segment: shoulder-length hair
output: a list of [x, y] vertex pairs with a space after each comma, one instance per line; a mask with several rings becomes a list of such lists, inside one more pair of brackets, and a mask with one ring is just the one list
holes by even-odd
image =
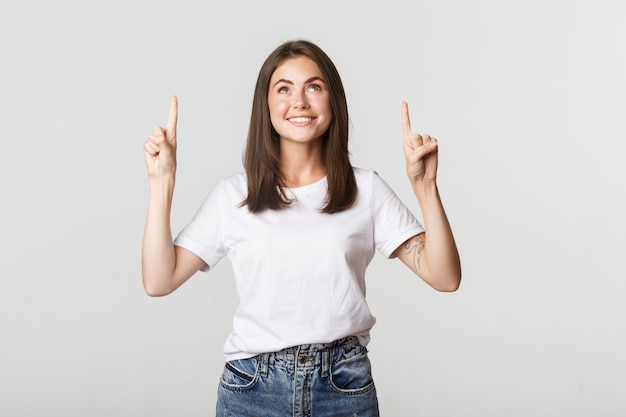
[[260, 69], [254, 93], [250, 124], [243, 162], [247, 177], [248, 196], [241, 204], [247, 206], [251, 212], [256, 213], [269, 208], [278, 210], [287, 207], [291, 202], [285, 191], [280, 171], [280, 140], [278, 134], [271, 124], [268, 101], [269, 86], [271, 77], [278, 66], [288, 59], [304, 56], [308, 57], [318, 65], [327, 86], [332, 114], [332, 119], [328, 129], [322, 138], [322, 161], [326, 169], [328, 188], [325, 204], [321, 211], [325, 213], [334, 213], [347, 209], [354, 203], [357, 193], [356, 179], [349, 158], [348, 144], [349, 126], [349, 119], [344, 88], [336, 67], [323, 50], [311, 42], [303, 40], [284, 42], [270, 54]]

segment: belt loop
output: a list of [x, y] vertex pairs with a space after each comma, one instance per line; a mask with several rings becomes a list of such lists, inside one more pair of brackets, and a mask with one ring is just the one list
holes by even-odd
[[260, 375], [264, 378], [268, 376], [268, 371], [269, 353], [263, 353], [261, 356], [260, 371]]
[[328, 349], [324, 349], [321, 353], [322, 353], [322, 377], [325, 378], [329, 376], [330, 370], [330, 353]]

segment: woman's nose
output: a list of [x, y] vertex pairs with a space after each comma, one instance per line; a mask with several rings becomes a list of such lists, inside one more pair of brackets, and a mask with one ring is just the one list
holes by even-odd
[[296, 108], [304, 108], [308, 107], [308, 103], [306, 95], [304, 92], [298, 92], [294, 94], [293, 99], [294, 97], [293, 103], [293, 107]]

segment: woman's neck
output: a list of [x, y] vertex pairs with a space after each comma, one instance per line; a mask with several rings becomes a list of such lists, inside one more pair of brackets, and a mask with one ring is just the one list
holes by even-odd
[[284, 186], [292, 188], [305, 186], [316, 182], [326, 176], [326, 170], [321, 157], [321, 142], [317, 144], [293, 144], [290, 146], [281, 146], [280, 163], [281, 175]]

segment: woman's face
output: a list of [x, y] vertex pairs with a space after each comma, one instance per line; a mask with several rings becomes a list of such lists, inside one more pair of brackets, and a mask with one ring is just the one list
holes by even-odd
[[327, 131], [332, 119], [332, 114], [327, 86], [318, 65], [308, 57], [302, 56], [294, 58], [289, 58], [277, 67], [270, 80], [268, 99], [271, 123], [280, 136], [281, 141], [292, 141], [300, 143], [310, 143], [316, 141]]

